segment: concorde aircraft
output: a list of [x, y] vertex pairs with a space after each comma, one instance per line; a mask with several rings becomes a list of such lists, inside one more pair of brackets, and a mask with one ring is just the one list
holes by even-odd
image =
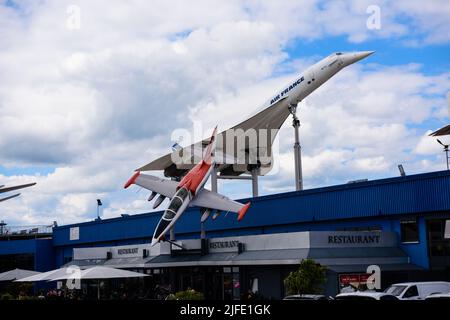
[[[429, 134], [429, 136], [441, 136], [450, 135], [450, 125], [447, 125]], [[448, 91], [447, 96], [448, 114], [450, 117], [450, 91], [449, 93]]]
[[[34, 185], [37, 183], [29, 183], [27, 184], [19, 185], [8, 187], [3, 186], [5, 185], [0, 185], [0, 193], [3, 193], [11, 191], [29, 187]], [[8, 200], [16, 197], [20, 195], [20, 193], [19, 193], [8, 196], [0, 199], [0, 202]]]
[[126, 183], [123, 188], [128, 188], [132, 183], [152, 191], [149, 200], [150, 202], [158, 193], [160, 195], [155, 202], [153, 208], [158, 207], [167, 196], [172, 200], [165, 211], [154, 232], [151, 245], [154, 245], [163, 239], [165, 235], [173, 226], [188, 206], [197, 206], [202, 208], [202, 213], [201, 222], [205, 221], [213, 210], [217, 210], [213, 218], [217, 217], [219, 211], [232, 212], [237, 213], [238, 217], [238, 221], [242, 220], [250, 206], [250, 202], [243, 204], [216, 193], [203, 188], [208, 179], [215, 165], [215, 149], [217, 137], [217, 128], [216, 126], [204, 152], [201, 161], [197, 164], [178, 182], [171, 180], [163, 179], [150, 175], [142, 174], [138, 170]]
[[[249, 173], [256, 168], [258, 175], [265, 175], [271, 170], [273, 163], [272, 145], [279, 129], [300, 101], [305, 98], [343, 68], [371, 55], [373, 51], [344, 53], [338, 52], [332, 54], [311, 66], [268, 100], [261, 108], [259, 112], [233, 127], [218, 134], [218, 144], [216, 154], [216, 171], [222, 175], [239, 175], [245, 173]], [[179, 178], [185, 175], [187, 171], [193, 168], [202, 158], [202, 151], [208, 140], [204, 140], [189, 146], [173, 148], [173, 152], [157, 159], [137, 169], [139, 171], [164, 170], [165, 177]], [[267, 135], [258, 135], [258, 141], [252, 144], [245, 140], [245, 133], [253, 129], [259, 132], [266, 131]], [[238, 151], [236, 146], [239, 143], [228, 143], [227, 139], [240, 140], [244, 134], [244, 144]], [[246, 154], [244, 158], [237, 155], [242, 153]], [[254, 156], [249, 157], [250, 153]]]

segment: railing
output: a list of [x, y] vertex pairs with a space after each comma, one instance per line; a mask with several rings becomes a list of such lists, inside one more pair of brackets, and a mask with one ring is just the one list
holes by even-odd
[[37, 226], [4, 226], [0, 227], [0, 236], [22, 235], [28, 235], [47, 234], [52, 233], [53, 225], [49, 226], [50, 225], [39, 225]]

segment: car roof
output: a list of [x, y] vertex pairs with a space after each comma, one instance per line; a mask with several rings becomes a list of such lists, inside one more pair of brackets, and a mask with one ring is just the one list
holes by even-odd
[[300, 298], [314, 298], [325, 297], [324, 295], [316, 294], [297, 294], [293, 295], [289, 295], [284, 298], [295, 298], [293, 297]]
[[400, 286], [400, 285], [404, 286], [415, 285], [432, 284], [446, 284], [450, 285], [450, 282], [440, 281], [430, 281], [426, 282], [411, 282], [397, 283], [390, 285], [393, 286]]
[[363, 296], [378, 297], [386, 295], [390, 295], [383, 292], [367, 291], [354, 291], [356, 292], [341, 293], [337, 295], [337, 297], [342, 296]]

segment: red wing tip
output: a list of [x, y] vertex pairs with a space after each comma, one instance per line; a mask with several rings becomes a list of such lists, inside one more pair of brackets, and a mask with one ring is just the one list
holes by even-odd
[[247, 211], [250, 206], [251, 202], [248, 202], [248, 203], [244, 205], [238, 213], [238, 219], [236, 220], [241, 221], [243, 219]]
[[136, 171], [138, 172], [134, 173], [132, 177], [125, 183], [124, 187], [125, 189], [129, 187], [130, 185], [134, 183], [138, 176], [140, 175], [140, 171]]

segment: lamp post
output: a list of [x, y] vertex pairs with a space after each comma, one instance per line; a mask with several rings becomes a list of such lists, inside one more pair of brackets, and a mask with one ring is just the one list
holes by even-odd
[[438, 138], [437, 141], [437, 142], [443, 146], [444, 147], [444, 151], [446, 155], [446, 165], [448, 171], [449, 169], [449, 153], [448, 155], [449, 149], [449, 145], [447, 144], [442, 143]]
[[97, 199], [97, 220], [100, 220], [99, 211], [100, 206], [102, 206], [102, 201], [99, 199]]

